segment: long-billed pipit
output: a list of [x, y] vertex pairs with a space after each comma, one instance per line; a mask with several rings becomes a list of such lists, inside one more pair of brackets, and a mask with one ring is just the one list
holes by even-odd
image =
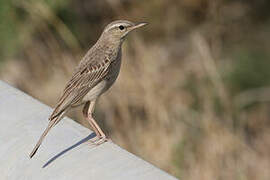
[[107, 139], [104, 133], [93, 118], [92, 114], [94, 110], [95, 103], [99, 96], [109, 89], [115, 81], [119, 73], [121, 64], [121, 46], [127, 34], [133, 30], [148, 24], [146, 23], [137, 23], [137, 24], [124, 20], [113, 21], [113, 22], [106, 26], [100, 37], [93, 47], [87, 52], [75, 70], [71, 79], [69, 80], [57, 105], [49, 118], [49, 123], [30, 155], [30, 158], [32, 158], [40, 146], [44, 138], [50, 129], [58, 123], [70, 108], [85, 104], [83, 110], [83, 114], [90, 124], [98, 139], [95, 143], [100, 144], [106, 141]]

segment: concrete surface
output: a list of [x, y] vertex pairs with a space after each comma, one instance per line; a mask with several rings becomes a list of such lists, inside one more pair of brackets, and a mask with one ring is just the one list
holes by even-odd
[[151, 180], [173, 180], [175, 178], [123, 149], [111, 142], [107, 142], [99, 146], [93, 146], [88, 140], [95, 135], [88, 129], [83, 127], [69, 118], [65, 118], [56, 126], [48, 134], [36, 155], [31, 159], [29, 159], [29, 154], [43, 131], [47, 125], [49, 116], [52, 111], [52, 109], [24, 93], [12, 87], [6, 83], [0, 81], [0, 176], [0, 180], [49, 180], [53, 179], [62, 180], [85, 180], [83, 179], [103, 180], [107, 179], [114, 180], [130, 180], [134, 179], [138, 180], [142, 179]]

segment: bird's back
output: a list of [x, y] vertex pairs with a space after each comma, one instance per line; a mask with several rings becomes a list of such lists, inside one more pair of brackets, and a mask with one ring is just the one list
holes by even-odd
[[63, 94], [58, 102], [56, 107], [50, 118], [51, 119], [69, 107], [80, 103], [89, 92], [92, 89], [102, 81], [105, 80], [106, 82], [105, 86], [102, 90], [101, 94], [107, 90], [113, 83], [116, 79], [118, 75], [120, 69], [121, 61], [121, 43], [117, 46], [110, 46], [110, 44], [105, 42], [102, 43], [98, 41], [86, 54], [76, 68], [71, 78], [66, 85], [64, 89]]

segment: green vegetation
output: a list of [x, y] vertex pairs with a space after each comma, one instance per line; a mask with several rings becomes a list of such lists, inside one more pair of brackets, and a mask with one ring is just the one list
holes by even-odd
[[233, 87], [232, 92], [236, 93], [244, 91], [249, 89], [258, 88], [270, 85], [270, 69], [269, 71], [270, 63], [270, 58], [268, 54], [265, 54], [269, 52], [254, 52], [251, 50], [248, 51], [238, 52], [238, 54], [233, 57], [234, 63], [234, 67], [232, 67], [232, 72], [229, 73], [230, 78], [229, 81], [232, 87]]

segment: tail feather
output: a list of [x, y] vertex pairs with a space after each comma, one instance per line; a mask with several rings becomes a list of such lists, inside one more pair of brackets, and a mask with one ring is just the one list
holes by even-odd
[[50, 129], [58, 123], [62, 118], [64, 113], [63, 113], [61, 114], [57, 117], [56, 117], [50, 121], [47, 127], [41, 136], [37, 143], [32, 151], [29, 156], [30, 156], [31, 159], [35, 154], [39, 148], [45, 137], [48, 133]]

